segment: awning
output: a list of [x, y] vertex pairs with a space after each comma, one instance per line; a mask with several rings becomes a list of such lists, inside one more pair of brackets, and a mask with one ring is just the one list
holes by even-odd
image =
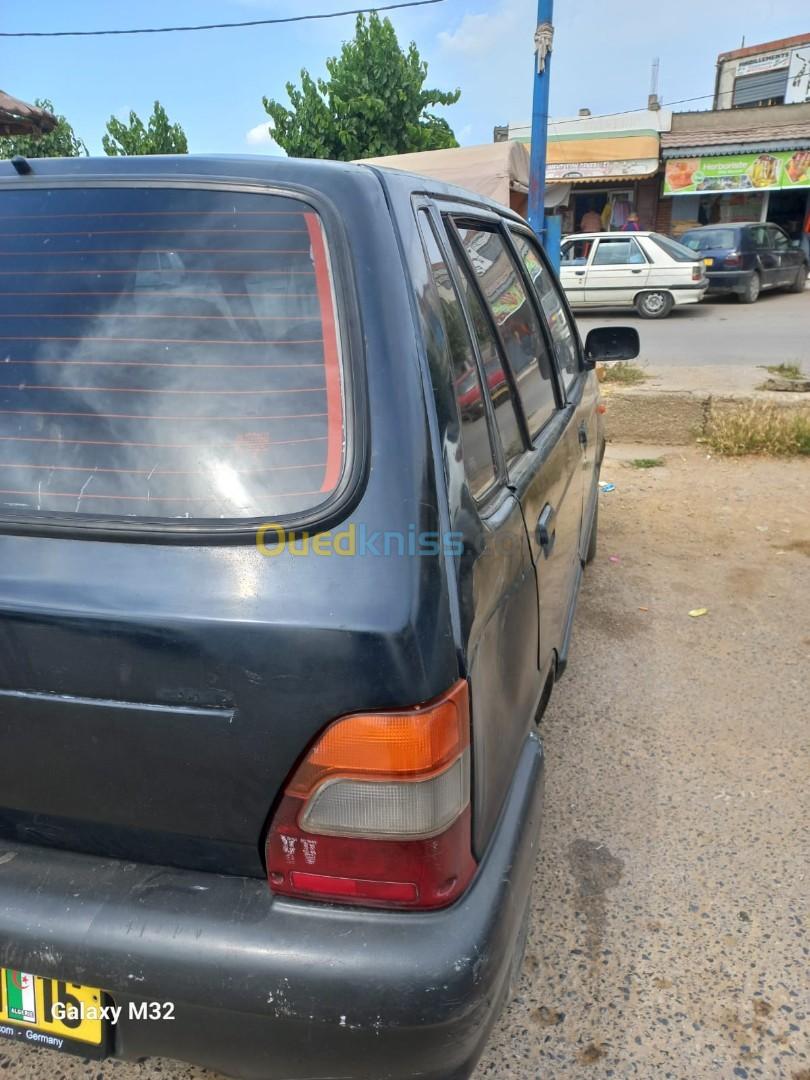
[[551, 181], [562, 180], [576, 184], [598, 180], [616, 180], [633, 179], [655, 175], [659, 166], [659, 136], [657, 132], [602, 131], [582, 136], [556, 134], [552, 125], [548, 140], [546, 178]]
[[30, 105], [15, 98], [0, 90], [0, 136], [7, 136], [37, 134], [43, 134], [51, 131], [57, 126], [57, 119], [51, 113], [36, 106]]
[[509, 206], [511, 191], [527, 194], [529, 182], [529, 155], [525, 145], [517, 142], [501, 142], [469, 147], [452, 148], [359, 160], [358, 164], [374, 165], [397, 169], [429, 177], [473, 191]]
[[554, 183], [553, 182], [545, 184], [544, 207], [547, 209], [555, 209], [568, 203], [571, 191], [571, 183]]

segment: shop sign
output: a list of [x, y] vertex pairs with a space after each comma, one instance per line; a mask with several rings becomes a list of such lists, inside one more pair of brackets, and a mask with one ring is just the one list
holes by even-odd
[[584, 180], [623, 177], [643, 177], [653, 175], [659, 166], [656, 158], [647, 159], [629, 159], [614, 161], [605, 161], [547, 164], [546, 177], [547, 181], [575, 180], [580, 179]]
[[792, 54], [785, 95], [785, 104], [810, 102], [810, 44], [804, 48], [795, 50]]
[[790, 188], [810, 188], [810, 149], [745, 155], [674, 159], [666, 162], [663, 195], [732, 192], [749, 192]]
[[738, 77], [780, 69], [789, 66], [791, 53], [788, 50], [764, 56], [753, 57], [740, 60], [737, 65], [736, 73]]

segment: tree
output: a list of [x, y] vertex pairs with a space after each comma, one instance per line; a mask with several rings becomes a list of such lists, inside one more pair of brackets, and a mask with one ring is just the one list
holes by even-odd
[[35, 105], [56, 115], [58, 122], [55, 128], [47, 134], [0, 137], [0, 155], [9, 158], [19, 155], [25, 157], [61, 157], [86, 156], [88, 152], [84, 142], [76, 136], [71, 125], [64, 116], [56, 114], [53, 104], [49, 99], [35, 99]]
[[291, 109], [265, 96], [263, 104], [272, 121], [271, 133], [275, 141], [291, 156], [346, 160], [458, 146], [454, 134], [446, 120], [427, 111], [431, 106], [455, 104], [461, 95], [459, 90], [449, 92], [423, 88], [429, 70], [412, 41], [406, 54], [401, 48], [390, 20], [372, 12], [368, 20], [358, 15], [354, 39], [343, 44], [340, 56], [326, 60], [328, 78], [314, 80], [306, 69], [301, 70], [301, 87], [286, 83]]
[[128, 125], [112, 116], [106, 126], [108, 134], [102, 136], [102, 143], [105, 153], [110, 156], [169, 154], [181, 154], [188, 153], [187, 137], [179, 123], [171, 124], [165, 110], [159, 101], [155, 101], [153, 111], [146, 126], [134, 111], [130, 111]]

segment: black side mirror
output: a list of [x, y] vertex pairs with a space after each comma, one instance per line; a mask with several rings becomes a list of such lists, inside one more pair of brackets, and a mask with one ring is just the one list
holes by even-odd
[[591, 329], [587, 336], [585, 344], [585, 359], [589, 367], [593, 367], [597, 362], [625, 361], [635, 359], [640, 353], [640, 343], [638, 331], [631, 327], [620, 327], [604, 326]]

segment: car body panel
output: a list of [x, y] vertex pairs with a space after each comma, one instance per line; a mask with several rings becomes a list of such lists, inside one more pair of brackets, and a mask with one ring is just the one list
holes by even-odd
[[[708, 286], [698, 257], [691, 262], [678, 262], [656, 243], [654, 233], [629, 231], [625, 232], [574, 234], [564, 237], [562, 243], [563, 254], [577, 244], [577, 251], [587, 251], [587, 256], [577, 258], [575, 262], [561, 261], [560, 279], [571, 306], [608, 307], [633, 307], [639, 295], [645, 291], [664, 291], [670, 295], [675, 305], [699, 302]], [[607, 256], [601, 264], [600, 244], [603, 252], [609, 247], [629, 246], [630, 258], [617, 260]], [[693, 276], [693, 267], [701, 266], [701, 277], [696, 281]]]
[[745, 293], [753, 273], [758, 273], [763, 290], [793, 285], [802, 266], [807, 268], [807, 260], [802, 251], [791, 246], [788, 237], [780, 227], [770, 223], [750, 222], [710, 225], [690, 230], [683, 234], [682, 241], [707, 261], [706, 271], [710, 293]]
[[[595, 375], [583, 362], [548, 423], [513, 479], [498, 460], [498, 483], [485, 503], [472, 499], [464, 470], [460, 432], [465, 412], [492, 414], [490, 371], [478, 400], [455, 394], [444, 330], [415, 216], [424, 210], [441, 229], [443, 213], [462, 206], [469, 216], [526, 226], [496, 203], [432, 181], [365, 166], [243, 158], [185, 158], [34, 161], [35, 183], [242, 185], [294, 192], [329, 203], [341, 228], [326, 233], [354, 308], [336, 285], [353, 375], [349, 437], [360, 460], [350, 492], [326, 530], [459, 537], [460, 548], [440, 544], [424, 556], [302, 556], [290, 548], [264, 555], [253, 536], [166, 542], [117, 530], [93, 537], [47, 522], [0, 527], [0, 629], [4, 644], [0, 680], [7, 752], [0, 767], [0, 837], [9, 855], [0, 880], [0, 965], [101, 988], [116, 1001], [175, 1000], [177, 1023], [123, 1023], [111, 1036], [116, 1057], [175, 1056], [256, 1080], [319, 1076], [468, 1078], [504, 999], [528, 903], [542, 795], [543, 756], [533, 725], [548, 678], [563, 669], [604, 442]], [[267, 825], [291, 771], [318, 733], [337, 715], [412, 706], [445, 692], [461, 677], [471, 686], [474, 856], [481, 862], [466, 893], [443, 912], [386, 912], [279, 899], [268, 887], [262, 849]], [[547, 501], [558, 510], [556, 544], [547, 559], [534, 528]], [[0, 186], [22, 182], [9, 166], [0, 166]]]

